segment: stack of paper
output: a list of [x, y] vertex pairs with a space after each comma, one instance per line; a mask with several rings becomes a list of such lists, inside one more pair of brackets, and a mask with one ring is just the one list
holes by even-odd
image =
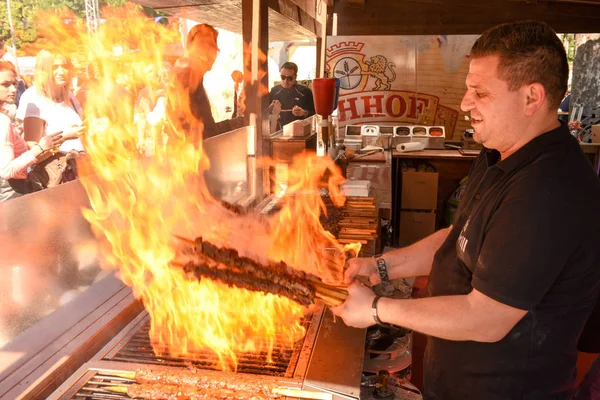
[[371, 186], [371, 182], [367, 180], [347, 180], [340, 185], [341, 190], [344, 195], [348, 197], [369, 197], [369, 194]]

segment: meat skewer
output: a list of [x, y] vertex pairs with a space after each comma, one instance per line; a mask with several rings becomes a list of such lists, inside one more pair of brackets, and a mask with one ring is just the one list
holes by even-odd
[[332, 400], [332, 394], [280, 387], [272, 387], [267, 391], [263, 389], [256, 390], [255, 388], [249, 387], [230, 388], [221, 386], [216, 382], [212, 385], [203, 386], [183, 385], [171, 385], [159, 383], [151, 383], [133, 384], [125, 386], [110, 386], [104, 387], [104, 390], [116, 393], [126, 394], [131, 398], [140, 398], [148, 400], [178, 400], [182, 399], [197, 400], [224, 399], [253, 400], [261, 400], [278, 399], [283, 396], [307, 399], [326, 400]]
[[139, 398], [149, 400], [179, 400], [183, 399], [196, 400], [226, 399], [255, 400], [266, 400], [280, 398], [279, 394], [257, 392], [249, 390], [239, 389], [235, 390], [217, 386], [201, 387], [186, 385], [145, 384], [144, 384], [133, 384], [126, 386], [108, 386], [103, 389], [111, 392], [127, 394], [131, 398]]
[[190, 262], [184, 265], [172, 263], [172, 265], [182, 267], [185, 272], [200, 281], [202, 278], [206, 278], [224, 283], [228, 285], [253, 291], [260, 291], [270, 293], [287, 297], [303, 305], [309, 305], [314, 303], [314, 291], [310, 292], [310, 288], [304, 288], [308, 293], [306, 294], [283, 285], [272, 281], [255, 277], [248, 274], [239, 272], [226, 268], [217, 268], [204, 264]]
[[[181, 369], [175, 370], [156, 367], [154, 368], [138, 368], [136, 371], [112, 372], [110, 376], [116, 376], [141, 383], [173, 385], [210, 386], [210, 385], [232, 389], [236, 389], [241, 387], [247, 389], [251, 387], [254, 390], [263, 390], [270, 391], [276, 385], [273, 383], [262, 382], [257, 382], [252, 378], [241, 376], [237, 374], [231, 374], [223, 373], [221, 380], [216, 380], [209, 375], [200, 374], [192, 370], [185, 370]], [[229, 380], [223, 378], [230, 378]]]
[[291, 276], [297, 279], [306, 280], [321, 281], [318, 277], [295, 269], [289, 266], [284, 262], [271, 262], [266, 265], [261, 264], [247, 257], [240, 256], [237, 250], [229, 248], [222, 248], [203, 240], [201, 236], [194, 240], [194, 249], [196, 253], [204, 255], [216, 261], [227, 265], [239, 267], [251, 273], [255, 273], [260, 270], [267, 270], [271, 273], [279, 274], [283, 273]]
[[270, 262], [267, 266], [249, 258], [240, 256], [235, 249], [222, 248], [198, 238], [194, 241], [185, 238], [177, 237], [181, 241], [193, 246], [197, 259], [185, 263], [171, 262], [172, 265], [183, 269], [186, 274], [194, 279], [201, 280], [203, 277], [248, 290], [270, 293], [287, 297], [305, 306], [312, 304], [317, 300], [329, 305], [340, 305], [347, 296], [347, 290], [324, 284], [318, 277], [292, 268], [283, 262]]

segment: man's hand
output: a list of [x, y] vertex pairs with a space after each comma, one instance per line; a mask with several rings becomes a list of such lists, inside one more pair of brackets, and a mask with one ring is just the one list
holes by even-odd
[[296, 105], [296, 106], [293, 107], [292, 112], [293, 115], [298, 117], [302, 117], [307, 115], [307, 114], [306, 110], [305, 110], [300, 107]]
[[372, 305], [375, 295], [370, 289], [358, 282], [353, 282], [348, 289], [349, 294], [346, 300], [342, 305], [331, 308], [332, 312], [343, 319], [344, 323], [348, 326], [360, 328], [364, 328], [376, 324], [372, 314]]
[[344, 283], [348, 285], [358, 276], [363, 276], [368, 277], [373, 285], [380, 283], [380, 279], [376, 263], [376, 259], [372, 257], [361, 257], [359, 258], [354, 258], [350, 259], [347, 263], [348, 267], [344, 275]]
[[573, 130], [577, 130], [581, 129], [581, 122], [577, 120], [575, 120], [568, 123], [568, 125], [569, 129]]
[[269, 112], [279, 114], [281, 111], [281, 104], [279, 100], [273, 100], [271, 104], [269, 106]]

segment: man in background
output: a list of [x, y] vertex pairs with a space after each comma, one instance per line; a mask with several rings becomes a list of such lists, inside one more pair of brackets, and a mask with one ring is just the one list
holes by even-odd
[[280, 72], [281, 83], [270, 90], [269, 97], [270, 104], [269, 109], [273, 115], [279, 115], [279, 121], [277, 125], [277, 131], [285, 125], [296, 120], [304, 119], [315, 114], [315, 109], [312, 91], [308, 88], [297, 83], [297, 77], [298, 67], [295, 63], [287, 62], [282, 65]]
[[172, 82], [167, 93], [167, 119], [171, 123], [166, 125], [175, 129], [166, 129], [167, 135], [176, 135], [183, 133], [188, 141], [199, 147], [203, 138], [213, 137], [219, 133], [218, 129], [212, 114], [210, 102], [204, 87], [204, 75], [211, 70], [216, 60], [219, 50], [217, 44], [218, 31], [210, 25], [200, 24], [195, 26], [188, 32], [186, 45], [187, 57], [176, 60], [172, 73]]

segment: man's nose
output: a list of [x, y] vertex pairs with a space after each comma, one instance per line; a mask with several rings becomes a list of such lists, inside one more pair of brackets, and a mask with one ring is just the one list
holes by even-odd
[[468, 90], [467, 90], [461, 102], [460, 106], [462, 111], [467, 112], [473, 109], [474, 107], [474, 103], [472, 99], [472, 94], [470, 94]]

